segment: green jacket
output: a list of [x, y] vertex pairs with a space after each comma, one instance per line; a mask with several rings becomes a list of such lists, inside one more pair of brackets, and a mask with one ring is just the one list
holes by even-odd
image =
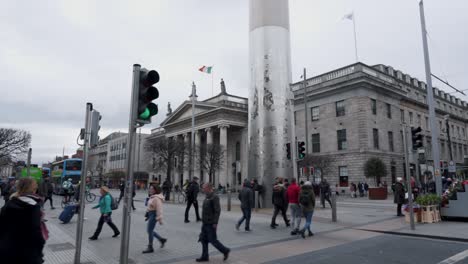
[[107, 214], [112, 212], [111, 207], [111, 197], [109, 193], [106, 194], [100, 198], [98, 205], [97, 205], [93, 207], [94, 209], [99, 208], [100, 208], [101, 215], [102, 214]]
[[312, 186], [303, 185], [301, 188], [299, 195], [299, 202], [302, 195], [308, 196], [309, 202], [307, 207], [301, 204], [301, 207], [304, 213], [311, 212], [313, 212], [315, 207], [315, 195]]

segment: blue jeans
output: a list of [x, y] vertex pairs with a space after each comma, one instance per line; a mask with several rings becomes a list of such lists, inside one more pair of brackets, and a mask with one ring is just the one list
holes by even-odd
[[154, 237], [155, 237], [160, 241], [163, 239], [159, 234], [154, 231], [157, 222], [156, 219], [156, 211], [149, 211], [148, 214], [148, 219], [147, 230], [149, 242], [149, 245], [152, 245]]
[[303, 231], [304, 233], [306, 230], [310, 231], [311, 229], [311, 225], [313, 213], [313, 211], [309, 212], [305, 212], [304, 215], [305, 213], [306, 222], [304, 226]]
[[243, 215], [240, 219], [237, 224], [239, 227], [242, 224], [244, 220], [246, 220], [245, 229], [246, 230], [250, 230], [250, 226], [251, 212], [251, 208], [241, 208]]
[[295, 229], [299, 230], [302, 216], [301, 207], [298, 205], [300, 204], [291, 203], [293, 204], [290, 204], [291, 213], [292, 221], [292, 229], [295, 230]]

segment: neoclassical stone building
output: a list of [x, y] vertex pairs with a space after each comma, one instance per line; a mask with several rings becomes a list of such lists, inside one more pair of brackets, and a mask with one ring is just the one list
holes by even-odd
[[[425, 151], [429, 154], [431, 138], [428, 121], [428, 108], [426, 98], [426, 84], [389, 66], [381, 65], [369, 66], [362, 63], [356, 63], [306, 80], [308, 108], [308, 127], [309, 155], [327, 155], [335, 158], [325, 179], [346, 189], [351, 182], [366, 181], [372, 184], [372, 180], [365, 179], [363, 165], [371, 157], [380, 157], [386, 165], [388, 174], [383, 180], [390, 184], [399, 176], [404, 176], [402, 128], [401, 123], [405, 122], [412, 126], [420, 126], [423, 130]], [[256, 175], [247, 175], [248, 149], [247, 127], [248, 117], [248, 104], [246, 98], [228, 94], [223, 83], [221, 93], [211, 98], [201, 101], [196, 101], [195, 126], [195, 144], [219, 143], [225, 147], [225, 158], [222, 171], [217, 172], [213, 183], [238, 185], [244, 177], [252, 178]], [[468, 142], [468, 103], [434, 87], [441, 154], [441, 160], [449, 161], [449, 148], [444, 116], [449, 118], [451, 148], [455, 162], [461, 166], [467, 153]], [[191, 136], [191, 126], [192, 104], [188, 99], [166, 118], [159, 128], [153, 130], [152, 136], [164, 136], [189, 143]], [[297, 141], [305, 141], [304, 94], [304, 82], [290, 84], [294, 94], [295, 129]], [[178, 165], [175, 160], [173, 174], [173, 181], [179, 182], [189, 177], [189, 170]], [[193, 174], [206, 182], [208, 174], [198, 166]], [[411, 175], [418, 175], [418, 159], [411, 157]], [[432, 156], [425, 155], [430, 165]]]

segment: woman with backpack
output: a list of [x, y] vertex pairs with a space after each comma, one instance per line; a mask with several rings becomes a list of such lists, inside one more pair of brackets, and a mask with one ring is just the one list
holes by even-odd
[[148, 237], [149, 243], [147, 249], [142, 252], [143, 254], [150, 253], [154, 252], [153, 245], [153, 240], [155, 236], [160, 242], [160, 247], [163, 248], [167, 240], [166, 238], [162, 238], [159, 234], [154, 231], [157, 222], [162, 225], [163, 223], [162, 218], [163, 214], [163, 202], [165, 198], [163, 194], [161, 194], [161, 188], [156, 185], [150, 185], [149, 189], [149, 193], [150, 197], [149, 196], [147, 211], [145, 215], [146, 219], [148, 222], [147, 227]]
[[308, 233], [308, 236], [313, 236], [313, 234], [310, 227], [311, 226], [312, 218], [315, 206], [315, 195], [312, 187], [312, 183], [310, 181], [306, 181], [302, 187], [301, 188], [299, 195], [299, 202], [301, 206], [304, 215], [306, 219], [306, 223], [301, 231], [298, 231], [305, 240], [305, 232], [307, 229]]
[[116, 201], [112, 202], [114, 198], [110, 195], [109, 190], [107, 186], [102, 186], [100, 189], [101, 198], [100, 196], [99, 204], [93, 207], [93, 209], [95, 209], [100, 208], [101, 216], [99, 220], [97, 228], [93, 236], [89, 237], [90, 240], [97, 240], [100, 233], [102, 229], [104, 223], [107, 223], [111, 228], [114, 232], [113, 238], [114, 237], [116, 237], [120, 235], [120, 233], [118, 229], [112, 221], [111, 217], [112, 211], [112, 204], [117, 202]]

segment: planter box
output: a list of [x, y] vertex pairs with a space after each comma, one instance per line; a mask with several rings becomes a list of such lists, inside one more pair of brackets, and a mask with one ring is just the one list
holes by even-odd
[[368, 196], [370, 200], [386, 200], [388, 195], [387, 188], [379, 187], [375, 188], [369, 188]]
[[440, 212], [437, 206], [424, 206], [421, 208], [422, 222], [425, 223], [433, 223], [440, 222], [441, 220], [440, 216]]
[[[421, 223], [422, 221], [422, 215], [421, 210], [416, 211], [418, 212], [414, 212], [414, 217], [415, 219], [414, 218], [415, 223]], [[409, 212], [405, 212], [405, 219], [406, 223], [410, 223], [410, 214]]]

